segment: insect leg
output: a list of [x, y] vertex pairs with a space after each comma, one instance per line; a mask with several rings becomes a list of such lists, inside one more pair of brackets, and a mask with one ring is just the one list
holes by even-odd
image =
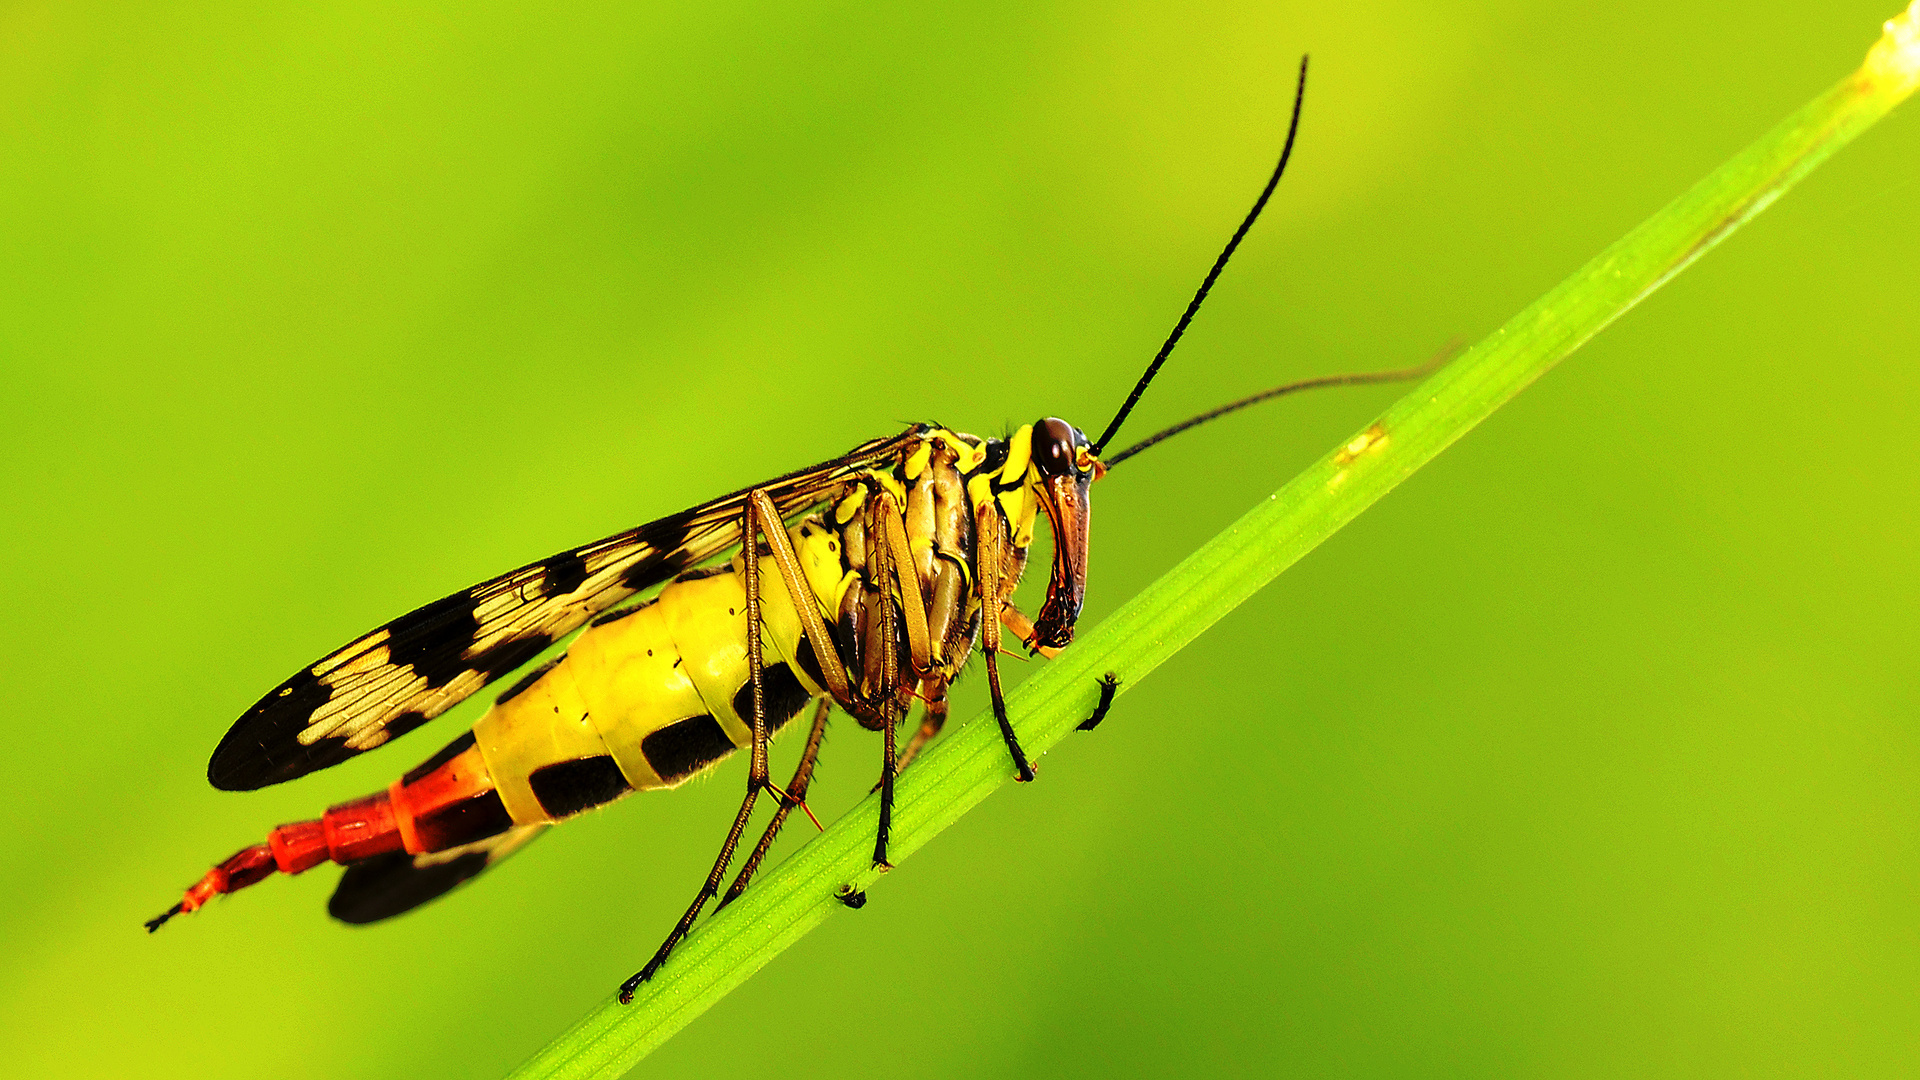
[[1051, 660], [1059, 655], [1060, 649], [1050, 646], [1033, 644], [1036, 634], [1034, 625], [1029, 617], [1009, 600], [1002, 605], [1000, 620], [1001, 624], [1018, 638], [1031, 650]]
[[788, 591], [801, 622], [805, 638], [813, 651], [826, 687], [835, 700], [857, 717], [863, 702], [855, 695], [847, 671], [819, 613], [812, 592], [775, 506], [763, 491], [749, 492], [747, 503], [750, 509], [757, 511], [764, 528], [771, 555]]
[[1007, 714], [997, 667], [997, 657], [990, 647], [985, 653], [985, 658], [993, 709], [1003, 737], [1014, 763], [1017, 782], [1031, 782], [1035, 777], [1035, 772], [1022, 750]]
[[[1058, 648], [1033, 644], [1034, 628], [1030, 619], [1011, 602], [1007, 602], [1002, 608], [1001, 623], [1035, 652], [1051, 660], [1061, 652]], [[1104, 720], [1118, 689], [1119, 681], [1112, 672], [1108, 672], [1099, 679], [1100, 698], [1092, 714], [1078, 725], [1076, 731], [1092, 731]]]
[[[898, 664], [893, 600], [883, 591], [876, 594], [876, 616], [867, 640], [863, 643], [871, 668], [877, 668], [878, 676], [868, 679], [877, 685], [871, 697], [856, 686], [817, 608], [817, 602], [773, 502], [757, 490], [749, 494], [748, 505], [760, 514], [760, 526], [767, 536], [770, 555], [783, 580], [829, 694], [837, 704], [869, 730], [876, 730], [898, 715]], [[886, 582], [886, 547], [880, 544], [871, 556], [870, 569], [875, 580]]]
[[[895, 605], [885, 589], [889, 578], [901, 581], [914, 576], [910, 561], [903, 569], [893, 557], [892, 544], [874, 544], [869, 554], [869, 569], [882, 590], [868, 652], [878, 654], [879, 686], [875, 687], [874, 699], [883, 736], [879, 815], [873, 861], [875, 866], [885, 869], [892, 867], [887, 856], [896, 772], [896, 727], [901, 714], [897, 641], [898, 629], [894, 621]], [[874, 512], [881, 519], [879, 532], [884, 533], [886, 510], [892, 505], [883, 492]]]
[[889, 704], [889, 712], [883, 732], [881, 792], [880, 810], [873, 861], [875, 866], [884, 870], [893, 867], [887, 857], [895, 783], [898, 767], [896, 759], [896, 721]]
[[786, 789], [787, 798], [781, 800], [774, 817], [717, 906], [716, 912], [734, 900], [744, 891], [768, 852], [792, 809], [804, 800], [826, 731], [827, 722], [833, 703], [830, 698], [822, 698], [819, 703], [800, 761]]
[[1034, 777], [1034, 772], [1021, 747], [1007, 714], [997, 666], [1000, 643], [1001, 618], [1005, 602], [1001, 584], [1002, 556], [1000, 546], [1003, 522], [992, 504], [985, 504], [976, 512], [976, 565], [982, 605], [981, 632], [993, 711], [1016, 769], [1016, 780], [1029, 783]]
[[891, 494], [883, 490], [875, 495], [875, 512], [879, 520], [882, 541], [886, 548], [898, 587], [914, 671], [923, 676], [933, 665], [932, 648], [926, 604], [922, 594], [902, 515]]
[[749, 820], [758, 795], [764, 789], [774, 790], [769, 777], [767, 749], [768, 736], [764, 694], [757, 532], [778, 533], [784, 537], [784, 529], [776, 513], [769, 522], [761, 516], [761, 502], [769, 502], [762, 491], [754, 491], [742, 511], [742, 564], [745, 581], [749, 683], [752, 689], [751, 758], [746, 793], [714, 865], [689, 908], [654, 955], [641, 970], [623, 983], [618, 996], [622, 1004], [630, 1003], [640, 984], [650, 979], [689, 931], [707, 902], [717, 895], [729, 864]]
[[947, 682], [936, 678], [929, 678], [923, 682], [924, 707], [922, 723], [899, 755], [897, 769], [904, 770], [926, 743], [940, 732], [948, 716]]
[[925, 745], [941, 731], [948, 717], [949, 706], [947, 692], [957, 670], [947, 662], [950, 657], [966, 657], [972, 653], [978, 626], [978, 611], [970, 617], [964, 617], [964, 605], [971, 600], [971, 587], [964, 564], [950, 556], [941, 555], [936, 562], [935, 581], [928, 607], [936, 661], [934, 672], [922, 680], [920, 696], [924, 704], [921, 724], [899, 757], [899, 768], [904, 769]]
[[1076, 730], [1083, 731], [1092, 731], [1104, 720], [1117, 692], [1120, 683], [1114, 672], [1106, 672], [1099, 681], [1100, 697], [1094, 710], [1090, 716], [1077, 725]]

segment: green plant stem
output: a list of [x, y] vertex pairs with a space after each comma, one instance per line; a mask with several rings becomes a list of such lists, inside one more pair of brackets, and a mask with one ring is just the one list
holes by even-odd
[[[1098, 695], [1098, 677], [1109, 670], [1130, 687], [1607, 325], [1767, 205], [1911, 92], [1919, 64], [1911, 41], [1880, 46], [1862, 69], [1797, 112], [1397, 403], [1354, 439], [1326, 455], [1036, 672], [1008, 697], [1009, 710], [1029, 752], [1043, 753], [1065, 737], [1090, 710]], [[609, 1000], [521, 1067], [516, 1078], [616, 1077], [842, 906], [835, 897], [845, 889], [865, 889], [877, 876], [870, 862], [878, 805], [870, 796], [695, 933], [629, 1007]], [[1012, 767], [990, 714], [955, 729], [900, 778], [890, 853], [900, 863], [1012, 777]], [[1920, 0], [1906, 19], [1920, 18]]]

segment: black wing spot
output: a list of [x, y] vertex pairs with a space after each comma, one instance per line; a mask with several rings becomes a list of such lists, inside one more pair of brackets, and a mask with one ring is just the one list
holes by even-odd
[[656, 575], [662, 561], [657, 553], [637, 560], [622, 572], [622, 587], [630, 591], [637, 591], [647, 587], [653, 582], [657, 581]]
[[289, 736], [279, 754], [270, 755], [264, 746], [247, 746], [245, 752], [229, 755], [236, 760], [222, 772], [221, 751], [226, 748], [225, 739], [209, 765], [209, 781], [217, 789], [234, 791], [254, 790], [289, 780], [336, 765], [358, 755], [361, 751], [347, 748], [345, 736], [333, 736], [317, 740], [309, 745], [301, 745]]
[[585, 582], [587, 575], [584, 559], [576, 552], [570, 551], [549, 558], [542, 564], [543, 578], [543, 595], [550, 598], [571, 593]]
[[[766, 718], [769, 731], [776, 731], [791, 719], [812, 698], [785, 663], [780, 663], [764, 668], [762, 674], [765, 696]], [[750, 680], [733, 696], [732, 703], [736, 715], [750, 726], [753, 713], [752, 688]]]
[[565, 658], [564, 654], [555, 657], [529, 672], [496, 698], [496, 705], [504, 704], [522, 693], [550, 671]]
[[389, 645], [391, 663], [411, 667], [415, 673], [426, 678], [428, 686], [437, 690], [473, 666], [462, 658], [478, 639], [479, 627], [476, 617], [477, 601], [470, 591], [451, 596], [423, 607], [393, 624]]
[[662, 575], [670, 575], [690, 564], [693, 553], [686, 548], [690, 530], [691, 512], [681, 512], [648, 525], [648, 543], [654, 550], [646, 556], [637, 560], [622, 572], [622, 584], [630, 590], [637, 591], [658, 583]]
[[388, 853], [348, 866], [328, 904], [329, 915], [348, 924], [363, 925], [401, 914], [440, 896], [484, 870], [489, 862], [489, 853], [477, 850], [435, 865], [415, 866], [411, 855], [400, 852]]
[[702, 714], [677, 721], [651, 733], [642, 740], [642, 754], [664, 782], [672, 783], [691, 775], [726, 756], [736, 748], [713, 715]]
[[611, 756], [601, 755], [593, 757], [550, 764], [535, 770], [529, 777], [529, 785], [544, 810], [554, 818], [563, 818], [614, 800], [633, 790]]
[[403, 786], [413, 784], [475, 745], [476, 741], [473, 732], [469, 730], [458, 737], [422, 764], [404, 774], [402, 781]]
[[520, 667], [554, 642], [555, 638], [547, 633], [530, 633], [499, 642], [466, 659], [457, 661], [453, 668], [454, 675], [467, 668], [482, 673], [488, 681]]
[[391, 663], [408, 666], [426, 679], [428, 687], [438, 689], [468, 671], [479, 672], [489, 680], [518, 667], [553, 643], [555, 637], [543, 632], [531, 632], [505, 639], [472, 656], [467, 656], [481, 636], [475, 613], [477, 602], [471, 594], [463, 593], [432, 604], [404, 620], [406, 627], [396, 626], [390, 646]]
[[301, 746], [297, 736], [308, 727], [310, 717], [330, 700], [333, 691], [305, 668], [255, 704], [222, 738], [208, 764], [208, 781], [220, 790], [252, 790], [278, 783], [345, 760], [355, 753], [344, 748], [345, 738], [323, 739], [310, 746]]
[[383, 726], [389, 740], [406, 734], [427, 722], [429, 717], [417, 710], [409, 710], [397, 714]]

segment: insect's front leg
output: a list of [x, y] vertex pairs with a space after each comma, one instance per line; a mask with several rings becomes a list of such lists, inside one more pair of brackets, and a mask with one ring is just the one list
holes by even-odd
[[[1034, 644], [1034, 627], [1030, 619], [1009, 601], [1003, 608], [1001, 621], [1008, 631], [1020, 638], [1030, 650], [1049, 659], [1057, 657], [1061, 650], [1057, 648]], [[1092, 731], [1104, 720], [1120, 685], [1118, 678], [1113, 672], [1107, 672], [1099, 679], [1100, 697], [1091, 715], [1075, 727], [1080, 731]]]
[[1035, 773], [1020, 745], [1007, 713], [997, 666], [1000, 643], [1001, 618], [1005, 603], [1000, 576], [1003, 520], [991, 504], [985, 504], [976, 513], [976, 571], [983, 611], [981, 620], [982, 648], [988, 675], [991, 703], [1005, 743], [1015, 766], [1016, 781], [1032, 782]]
[[1120, 685], [1119, 678], [1112, 672], [1106, 672], [1099, 681], [1100, 697], [1092, 713], [1075, 728], [1080, 731], [1092, 731], [1104, 720]]
[[1031, 651], [1049, 659], [1057, 657], [1061, 650], [1055, 647], [1035, 643], [1036, 631], [1032, 620], [1009, 600], [1002, 605], [1000, 623]]

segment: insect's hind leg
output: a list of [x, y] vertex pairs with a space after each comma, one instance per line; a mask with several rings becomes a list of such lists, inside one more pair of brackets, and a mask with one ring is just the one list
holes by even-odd
[[[714, 864], [691, 905], [647, 964], [622, 984], [617, 997], [622, 1004], [630, 1004], [639, 987], [657, 972], [677, 945], [686, 937], [707, 902], [716, 897], [759, 795], [764, 789], [785, 803], [788, 795], [773, 785], [768, 768], [768, 719], [766, 714], [758, 539], [765, 535], [776, 554], [787, 588], [794, 591], [799, 571], [786, 540], [785, 529], [769, 497], [757, 489], [747, 497], [741, 516], [742, 556], [746, 612], [746, 647], [752, 703], [750, 767], [746, 793]], [[811, 600], [795, 593], [795, 606]]]
[[664, 963], [674, 948], [685, 938], [707, 902], [715, 896], [750, 816], [758, 795], [765, 780], [765, 776], [750, 776], [748, 790], [714, 865], [693, 902], [655, 954], [642, 969], [622, 984], [617, 997], [622, 1004], [629, 1004], [640, 985], [650, 979]]
[[786, 798], [782, 799], [774, 817], [716, 907], [716, 914], [743, 893], [767, 854], [793, 808], [803, 803], [824, 739], [829, 715], [833, 706], [832, 698], [823, 698], [819, 702], [802, 756], [786, 789]]
[[886, 723], [883, 730], [881, 792], [878, 823], [873, 859], [873, 865], [883, 870], [891, 870], [892, 864], [888, 858], [892, 811], [895, 798], [895, 783], [899, 769], [896, 756], [896, 731], [899, 719], [898, 711], [890, 701], [883, 706], [886, 710]]

